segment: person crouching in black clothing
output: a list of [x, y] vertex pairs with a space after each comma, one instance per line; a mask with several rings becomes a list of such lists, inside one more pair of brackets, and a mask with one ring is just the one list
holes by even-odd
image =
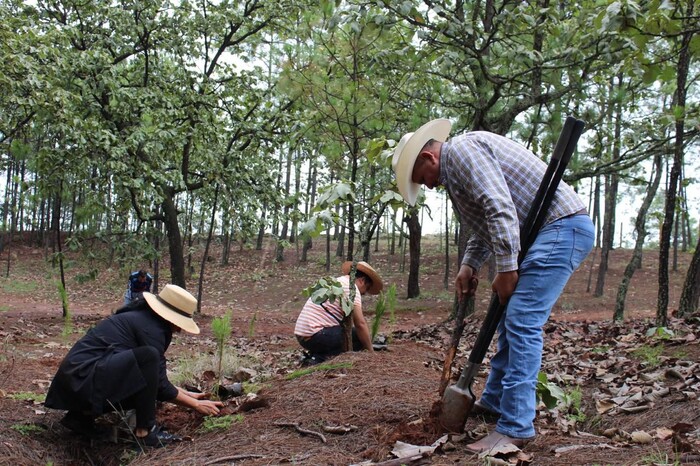
[[141, 445], [156, 447], [163, 446], [177, 438], [156, 425], [156, 401], [167, 401], [193, 409], [204, 415], [218, 415], [223, 403], [204, 399], [205, 394], [190, 392], [174, 386], [167, 378], [165, 353], [170, 345], [173, 333], [182, 330], [194, 334], [201, 332], [191, 316], [197, 308], [197, 299], [178, 285], [167, 284], [158, 296], [146, 291], [143, 298], [119, 309], [112, 315], [101, 321], [76, 342], [64, 359], [52, 381], [44, 405], [48, 407], [68, 411], [61, 423], [72, 430], [85, 435], [93, 435], [95, 431], [94, 418], [102, 414], [117, 409], [135, 409], [136, 427], [134, 433]]

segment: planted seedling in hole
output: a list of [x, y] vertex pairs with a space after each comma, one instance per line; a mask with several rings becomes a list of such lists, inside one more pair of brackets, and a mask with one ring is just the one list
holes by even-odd
[[225, 316], [214, 318], [212, 321], [212, 329], [217, 345], [217, 370], [218, 384], [221, 384], [222, 372], [222, 362], [223, 358], [224, 344], [231, 334], [231, 309], [225, 313]]
[[375, 311], [372, 322], [371, 328], [371, 332], [370, 341], [374, 342], [379, 330], [382, 318], [386, 310], [386, 298], [383, 292], [381, 292], [377, 300], [375, 307]]
[[386, 294], [386, 306], [389, 312], [389, 320], [390, 324], [395, 324], [396, 320], [395, 311], [397, 299], [396, 294], [396, 286], [397, 285], [393, 284], [388, 287]]

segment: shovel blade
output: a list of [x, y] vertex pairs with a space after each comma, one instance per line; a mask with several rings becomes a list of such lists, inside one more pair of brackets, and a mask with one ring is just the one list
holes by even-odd
[[475, 398], [469, 387], [462, 389], [456, 385], [452, 385], [446, 389], [442, 399], [442, 403], [438, 420], [442, 427], [448, 432], [462, 433], [466, 422], [475, 402]]

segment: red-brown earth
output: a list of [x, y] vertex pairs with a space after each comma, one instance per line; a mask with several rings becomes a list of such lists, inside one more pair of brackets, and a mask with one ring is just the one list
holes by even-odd
[[[407, 271], [403, 271], [404, 257], [388, 254], [388, 245], [382, 241], [370, 260], [389, 285], [396, 284], [398, 300], [394, 322], [385, 315], [379, 333], [389, 337], [388, 351], [345, 354], [330, 361], [330, 368], [299, 375], [300, 349], [293, 336], [294, 321], [304, 301], [301, 291], [322, 275], [338, 275], [341, 259], [333, 256], [330, 274], [325, 271], [324, 248], [317, 244], [307, 263], [299, 263], [295, 245], [285, 253], [285, 262], [275, 263], [272, 242], [261, 251], [243, 248], [232, 251], [230, 265], [219, 265], [216, 253], [206, 266], [201, 314], [196, 318], [203, 332], [199, 335], [176, 334], [168, 354], [170, 369], [176, 371], [207, 355], [211, 366], [194, 373], [199, 388], [211, 389], [216, 349], [211, 322], [231, 310], [232, 333], [225, 350], [236, 356], [225, 364], [250, 368], [256, 373], [246, 388], [257, 393], [263, 406], [248, 410], [239, 409], [240, 399], [228, 400], [227, 412], [241, 412], [230, 426], [216, 428], [199, 415], [165, 403], [159, 409], [159, 422], [186, 440], [163, 449], [138, 452], [124, 440], [89, 440], [74, 435], [58, 422], [64, 413], [43, 407], [41, 402], [55, 370], [73, 342], [89, 328], [120, 305], [127, 272], [69, 255], [66, 276], [71, 316], [69, 324], [62, 318], [56, 271], [44, 259], [44, 250], [16, 244], [1, 254], [0, 307], [0, 465], [194, 465], [217, 464], [263, 465], [280, 464], [342, 465], [388, 462], [397, 441], [420, 446], [430, 445], [442, 436], [432, 426], [430, 411], [438, 396], [441, 370], [453, 325], [449, 320], [453, 293], [444, 289], [444, 254], [435, 238], [424, 239], [419, 299], [405, 300]], [[645, 253], [643, 264], [630, 283], [624, 324], [612, 323], [615, 295], [631, 251], [615, 249], [611, 256], [604, 297], [594, 297], [588, 286], [595, 287], [598, 256], [593, 253], [573, 277], [553, 311], [546, 333], [543, 372], [567, 394], [571, 407], [539, 408], [536, 426], [539, 436], [519, 453], [502, 455], [506, 460], [471, 457], [465, 448], [470, 440], [494, 428], [494, 423], [480, 418], [468, 420], [465, 435], [455, 436], [415, 464], [453, 465], [490, 464], [581, 465], [700, 464], [700, 427], [698, 319], [670, 318], [671, 335], [646, 335], [653, 325], [657, 300], [657, 258], [653, 250]], [[478, 332], [489, 295], [483, 279], [474, 316], [470, 315], [452, 372], [456, 378]], [[675, 309], [691, 254], [680, 253], [678, 271], [671, 274], [669, 315]], [[473, 389], [479, 394], [487, 373], [489, 353]], [[99, 268], [97, 280], [81, 282], [77, 279], [91, 267]], [[376, 297], [365, 297], [364, 306], [368, 320], [373, 318]], [[196, 289], [197, 277], [190, 278], [187, 288]], [[334, 426], [349, 432], [332, 433]], [[99, 421], [121, 423], [113, 417]], [[450, 269], [450, 291], [455, 270]]]

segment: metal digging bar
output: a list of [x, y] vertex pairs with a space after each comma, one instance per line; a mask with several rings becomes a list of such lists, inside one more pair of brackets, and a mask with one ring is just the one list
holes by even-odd
[[[473, 406], [475, 398], [471, 387], [506, 308], [507, 304], [501, 305], [496, 293], [493, 293], [488, 309], [473, 348], [457, 383], [446, 390], [443, 397], [439, 420], [445, 430], [453, 432], [462, 432], [468, 416]], [[571, 117], [567, 117], [542, 181], [535, 196], [531, 207], [521, 229], [521, 249], [518, 259], [519, 267], [530, 247], [534, 242], [546, 216], [564, 172], [584, 127], [584, 122]]]

